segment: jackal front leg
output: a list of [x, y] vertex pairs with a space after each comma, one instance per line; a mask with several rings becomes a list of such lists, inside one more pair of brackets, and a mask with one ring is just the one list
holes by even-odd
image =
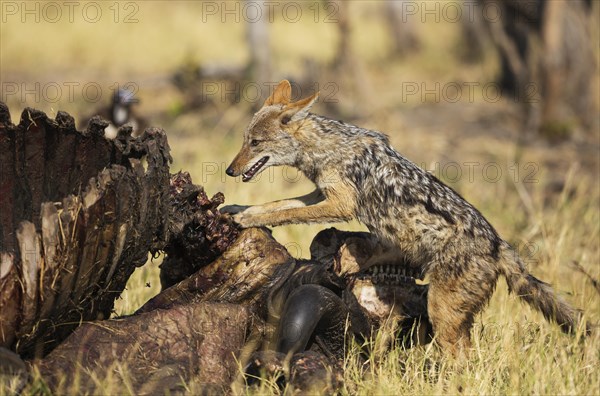
[[268, 213], [285, 209], [302, 207], [315, 204], [326, 199], [319, 189], [316, 190], [303, 196], [271, 202], [260, 205], [247, 206], [241, 205], [228, 205], [223, 207], [220, 211], [223, 213], [237, 214], [242, 212], [246, 214], [255, 214]]
[[314, 204], [300, 207], [293, 207], [285, 206], [277, 210], [265, 211], [261, 211], [259, 207], [252, 207], [245, 211], [234, 215], [234, 220], [244, 228], [267, 226], [277, 226], [287, 224], [297, 224], [324, 223], [348, 221], [352, 219], [353, 214], [342, 205], [335, 201], [329, 199], [325, 199]]

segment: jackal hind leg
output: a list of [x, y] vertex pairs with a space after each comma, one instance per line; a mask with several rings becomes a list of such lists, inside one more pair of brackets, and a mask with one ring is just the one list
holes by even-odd
[[476, 315], [485, 307], [493, 292], [498, 275], [484, 266], [467, 264], [462, 273], [452, 273], [448, 271], [440, 270], [431, 273], [428, 295], [428, 314], [434, 330], [435, 338], [442, 350], [456, 357], [467, 354], [471, 346], [471, 329]]

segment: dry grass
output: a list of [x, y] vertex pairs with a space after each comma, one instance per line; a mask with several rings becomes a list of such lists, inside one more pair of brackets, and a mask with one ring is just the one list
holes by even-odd
[[[339, 84], [339, 97], [366, 115], [355, 123], [388, 132], [395, 147], [412, 160], [442, 177], [478, 208], [525, 257], [534, 275], [554, 285], [557, 291], [576, 306], [582, 308], [592, 324], [600, 320], [599, 295], [589, 278], [570, 264], [575, 262], [596, 279], [600, 279], [600, 241], [599, 130], [576, 134], [575, 141], [552, 146], [537, 140], [524, 145], [516, 143], [520, 134], [514, 108], [505, 101], [486, 103], [477, 90], [475, 103], [434, 103], [413, 97], [403, 101], [399, 87], [404, 82], [424, 83], [490, 80], [495, 70], [493, 57], [478, 65], [462, 65], [455, 53], [461, 44], [458, 24], [432, 23], [417, 26], [424, 43], [421, 52], [403, 60], [386, 59], [390, 41], [378, 18], [378, 3], [353, 2], [353, 44], [365, 71], [361, 77], [369, 88], [366, 98], [358, 98], [345, 88], [343, 77], [333, 80]], [[138, 2], [138, 24], [116, 24], [107, 18], [94, 25], [77, 18], [74, 24], [64, 20], [57, 24], [26, 23], [13, 19], [0, 25], [0, 78], [2, 82], [97, 81], [106, 89], [113, 81], [139, 82], [143, 113], [151, 117], [182, 98], [165, 83], [165, 75], [186, 60], [242, 64], [247, 58], [243, 23], [221, 23], [215, 18], [202, 23], [202, 5], [194, 2], [157, 2]], [[346, 383], [340, 394], [600, 394], [600, 337], [597, 331], [587, 339], [566, 336], [508, 293], [502, 280], [488, 308], [476, 321], [472, 359], [459, 365], [446, 361], [434, 348], [394, 349], [386, 353], [372, 353], [369, 367], [358, 365], [355, 350], [346, 358]], [[228, 203], [250, 204], [297, 195], [310, 191], [312, 185], [292, 169], [272, 169], [255, 182], [247, 184], [225, 177], [224, 170], [239, 148], [244, 127], [249, 120], [247, 103], [232, 106], [222, 105], [220, 114], [187, 114], [174, 119], [159, 119], [168, 134], [174, 160], [172, 171], [187, 170], [209, 193], [224, 192]], [[272, 27], [272, 45], [276, 70], [300, 71], [304, 56], [323, 61], [331, 60], [338, 39], [334, 24], [312, 24], [310, 17], [292, 25], [278, 18]], [[115, 308], [118, 315], [130, 313], [159, 291], [158, 260], [137, 270]], [[329, 225], [279, 227], [273, 235], [297, 257], [307, 257], [311, 237]], [[15, 118], [26, 104], [51, 113], [59, 109], [87, 115], [96, 105], [77, 99], [51, 103], [10, 97], [8, 102]], [[110, 378], [98, 379], [99, 393], [132, 393], [131, 389], [115, 389]], [[255, 394], [278, 393], [273, 384], [265, 383]], [[357, 223], [336, 225], [349, 230], [365, 229]], [[63, 393], [77, 394], [77, 385], [67, 384]], [[200, 384], [188, 384], [189, 393], [198, 393]], [[115, 367], [115, 375], [126, 375], [125, 367]], [[452, 163], [458, 163], [462, 176], [457, 178]], [[0, 395], [10, 393], [5, 384], [0, 384]], [[314, 110], [325, 113], [321, 104]], [[38, 391], [46, 393], [40, 382]]]

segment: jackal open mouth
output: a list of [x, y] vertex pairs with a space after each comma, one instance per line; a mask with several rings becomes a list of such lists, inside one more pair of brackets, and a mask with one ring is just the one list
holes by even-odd
[[373, 283], [380, 284], [388, 284], [392, 285], [405, 284], [414, 284], [416, 280], [423, 280], [424, 274], [418, 269], [405, 267], [401, 265], [389, 264], [380, 264], [369, 267], [357, 274], [357, 279], [369, 279], [373, 281]]
[[265, 156], [255, 163], [247, 172], [243, 173], [242, 178], [242, 182], [246, 182], [252, 179], [252, 178], [262, 167], [269, 160], [269, 156]]

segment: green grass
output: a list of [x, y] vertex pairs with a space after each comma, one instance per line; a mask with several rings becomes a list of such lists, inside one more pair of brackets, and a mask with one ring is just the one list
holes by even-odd
[[[452, 173], [437, 174], [475, 205], [506, 238], [523, 254], [533, 275], [552, 284], [569, 302], [582, 309], [593, 325], [600, 320], [600, 297], [587, 278], [570, 264], [575, 260], [593, 276], [600, 279], [600, 204], [598, 130], [577, 134], [579, 141], [550, 146], [540, 140], [524, 146], [517, 143], [520, 132], [515, 108], [507, 102], [486, 103], [477, 89], [474, 103], [422, 103], [417, 96], [404, 101], [399, 88], [405, 82], [432, 84], [459, 81], [491, 81], [496, 69], [492, 55], [480, 64], [462, 65], [455, 53], [461, 42], [458, 24], [428, 23], [416, 27], [422, 40], [422, 51], [404, 59], [388, 60], [389, 39], [379, 19], [377, 2], [351, 2], [352, 44], [364, 71], [359, 77], [369, 90], [359, 93], [351, 89], [352, 76], [326, 77], [339, 84], [341, 104], [365, 115], [355, 123], [389, 133], [393, 145], [409, 158], [428, 169], [440, 169], [455, 160], [464, 174], [458, 181]], [[240, 147], [243, 131], [250, 118], [247, 103], [231, 106], [219, 103], [219, 113], [201, 112], [161, 118], [155, 114], [179, 114], [182, 96], [165, 82], [169, 72], [186, 61], [243, 64], [248, 57], [242, 23], [223, 24], [214, 18], [203, 24], [199, 2], [139, 2], [139, 23], [125, 25], [104, 20], [93, 26], [80, 20], [55, 24], [21, 23], [12, 19], [0, 26], [0, 78], [3, 82], [98, 81], [106, 88], [115, 81], [139, 82], [142, 112], [166, 129], [174, 160], [172, 171], [188, 170], [196, 183], [204, 185], [209, 195], [222, 191], [228, 203], [254, 204], [311, 192], [311, 184], [291, 169], [274, 169], [264, 173], [258, 182], [245, 184], [225, 176], [224, 169]], [[354, 348], [345, 362], [345, 384], [340, 394], [600, 394], [600, 340], [597, 330], [589, 338], [568, 337], [509, 294], [502, 279], [488, 307], [477, 319], [473, 334], [474, 346], [469, 360], [453, 364], [430, 347], [384, 351], [374, 339], [368, 367], [359, 363]], [[309, 56], [325, 63], [334, 57], [338, 36], [334, 24], [315, 24], [306, 19], [292, 25], [278, 18], [272, 27], [271, 45], [277, 77], [301, 71], [302, 59]], [[114, 308], [118, 315], [131, 313], [159, 291], [158, 259], [137, 270]], [[310, 242], [317, 232], [331, 225], [299, 225], [274, 228], [274, 236], [297, 257], [308, 257]], [[96, 106], [80, 99], [55, 103], [22, 101], [13, 97], [8, 102], [15, 122], [23, 107], [30, 105], [53, 114], [60, 109], [79, 115], [89, 114]], [[115, 387], [114, 378], [97, 378], [99, 393], [132, 394], [132, 389]], [[498, 178], [483, 174], [484, 165], [492, 163], [503, 172]], [[277, 394], [275, 386], [267, 383], [254, 394]], [[349, 230], [365, 229], [356, 222], [335, 226]], [[77, 394], [77, 384], [65, 384], [64, 393]], [[115, 366], [114, 375], [126, 377], [127, 367]], [[189, 393], [197, 393], [201, 386], [192, 382], [188, 386]], [[9, 393], [7, 384], [0, 384], [0, 396]], [[326, 114], [325, 107], [319, 103], [314, 110]], [[477, 163], [470, 178], [468, 163]], [[38, 391], [45, 393], [40, 381]]]

